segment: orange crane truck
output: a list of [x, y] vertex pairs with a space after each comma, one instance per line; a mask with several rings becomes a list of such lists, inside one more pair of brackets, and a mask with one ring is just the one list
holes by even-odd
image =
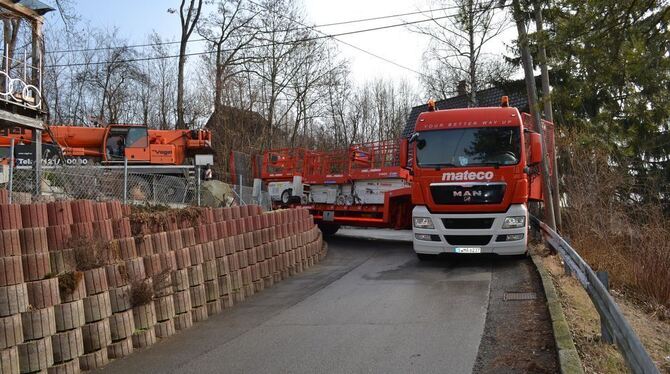
[[[130, 166], [153, 166], [157, 168], [142, 168], [142, 172], [148, 173], [157, 172], [168, 175], [170, 168], [160, 168], [160, 166], [183, 166], [193, 165], [196, 155], [211, 155], [211, 133], [207, 130], [154, 130], [141, 125], [111, 124], [103, 127], [91, 127], [56, 125], [50, 126], [42, 133], [43, 155], [43, 163], [47, 166], [63, 163], [70, 165], [122, 165], [126, 159]], [[0, 135], [0, 146], [7, 151], [13, 138], [16, 149], [16, 161], [18, 166], [31, 166], [33, 159], [30, 145], [34, 148], [31, 130], [19, 128], [3, 129], [4, 133]], [[27, 146], [24, 151], [21, 146]]]

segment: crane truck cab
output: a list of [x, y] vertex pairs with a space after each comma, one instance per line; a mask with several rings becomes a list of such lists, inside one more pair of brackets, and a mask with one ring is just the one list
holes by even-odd
[[420, 114], [415, 125], [415, 132], [404, 145], [403, 155], [412, 154], [409, 164], [405, 156], [403, 162], [413, 173], [411, 197], [414, 207], [412, 213], [413, 241], [415, 252], [422, 261], [444, 253], [490, 253], [502, 255], [517, 255], [526, 253], [527, 248], [528, 204], [529, 198], [539, 199], [537, 185], [540, 181], [536, 167], [541, 159], [541, 140], [537, 134], [525, 128], [522, 116], [516, 108], [508, 107], [503, 100], [503, 106], [499, 107], [435, 110], [434, 106], [429, 105], [429, 111]]

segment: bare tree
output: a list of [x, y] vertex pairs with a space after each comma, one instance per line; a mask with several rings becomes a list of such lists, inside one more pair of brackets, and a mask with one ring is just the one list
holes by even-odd
[[156, 106], [156, 119], [152, 120], [151, 124], [161, 129], [167, 129], [172, 127], [175, 123], [175, 116], [176, 108], [174, 104], [177, 91], [177, 83], [174, 76], [174, 71], [176, 68], [175, 60], [169, 57], [171, 53], [164, 43], [164, 41], [158, 33], [153, 32], [150, 37], [152, 48], [151, 56], [156, 57], [151, 62], [151, 68], [152, 80], [155, 86]]
[[275, 130], [289, 114], [296, 98], [287, 97], [287, 90], [300, 68], [300, 64], [295, 61], [301, 46], [300, 40], [308, 39], [309, 31], [297, 29], [303, 17], [295, 3], [289, 0], [267, 0], [261, 4], [262, 12], [259, 18], [259, 27], [261, 32], [257, 39], [259, 43], [256, 54], [248, 69], [260, 80], [264, 117], [268, 121], [260, 143], [270, 148], [273, 143]]
[[247, 54], [243, 53], [245, 48], [255, 40], [258, 30], [252, 24], [257, 13], [244, 9], [242, 0], [222, 0], [218, 2], [216, 10], [204, 20], [203, 24], [198, 29], [198, 33], [209, 42], [214, 54], [214, 117], [218, 119], [223, 107], [223, 91], [228, 80], [241, 72], [240, 68], [250, 59]]
[[[181, 30], [180, 47], [178, 63], [177, 103], [177, 122], [176, 127], [182, 129], [187, 127], [184, 118], [184, 74], [187, 44], [193, 31], [195, 30], [202, 10], [203, 0], [197, 0], [197, 5], [195, 0], [181, 0], [179, 11]], [[172, 9], [168, 11], [174, 13]]]
[[438, 0], [438, 5], [443, 8], [453, 4], [457, 10], [456, 14], [447, 9], [441, 14], [431, 12], [426, 15], [434, 19], [441, 15], [447, 17], [440, 20], [435, 20], [427, 26], [420, 26], [412, 27], [413, 30], [430, 38], [429, 50], [424, 55], [424, 64], [428, 66], [429, 79], [425, 80], [429, 93], [436, 93], [446, 97], [448, 93], [447, 87], [456, 87], [456, 82], [465, 81], [468, 97], [468, 106], [477, 106], [476, 92], [481, 89], [485, 80], [484, 49], [485, 45], [502, 32], [509, 22], [504, 14], [495, 12], [498, 0], [453, 0], [448, 2], [444, 0]]
[[329, 77], [331, 72], [338, 69], [342, 61], [332, 61], [328, 58], [331, 54], [324, 42], [312, 40], [303, 44], [301, 48], [297, 51], [295, 60], [292, 62], [299, 64], [297, 72], [293, 77], [291, 86], [295, 100], [295, 117], [293, 127], [291, 131], [290, 144], [295, 147], [299, 129], [302, 127], [303, 138], [306, 138], [309, 125], [313, 120], [321, 115], [318, 104], [324, 96]]

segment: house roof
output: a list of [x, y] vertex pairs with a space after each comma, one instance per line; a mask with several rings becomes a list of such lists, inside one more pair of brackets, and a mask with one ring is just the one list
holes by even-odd
[[[486, 89], [477, 92], [478, 107], [485, 107], [500, 106], [500, 101], [502, 96], [509, 96], [509, 106], [518, 108], [521, 111], [528, 111], [528, 106], [526, 90], [524, 80], [505, 83]], [[457, 96], [435, 102], [438, 110], [446, 109], [468, 108], [468, 99], [467, 95], [459, 95]], [[425, 104], [413, 107], [408, 117], [402, 136], [407, 137], [411, 136], [414, 131], [415, 124], [419, 114], [428, 110], [428, 105]]]
[[55, 9], [44, 3], [38, 0], [13, 0], [13, 2], [32, 10], [41, 16], [51, 11], [55, 10]]

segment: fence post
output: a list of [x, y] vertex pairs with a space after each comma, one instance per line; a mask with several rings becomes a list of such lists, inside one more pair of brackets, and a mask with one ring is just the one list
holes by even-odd
[[128, 181], [128, 169], [127, 158], [124, 157], [124, 180], [123, 199], [123, 203], [127, 205], [127, 201]]
[[34, 130], [33, 135], [33, 139], [35, 146], [35, 160], [34, 164], [35, 178], [35, 195], [37, 196], [41, 195], [42, 166], [42, 130]]
[[10, 144], [10, 153], [9, 176], [8, 187], [9, 193], [9, 204], [12, 204], [13, 200], [13, 185], [14, 165], [15, 161], [14, 156], [14, 151], [15, 139], [11, 137]]
[[[611, 332], [604, 318], [600, 315], [601, 335], [601, 339], [604, 343], [609, 344], [613, 344], [614, 340]], [[609, 292], [609, 287], [608, 272], [604, 271], [596, 271], [596, 275], [599, 280], [603, 285], [605, 289]]]
[[247, 205], [244, 200], [242, 196], [243, 196], [242, 188], [243, 184], [243, 177], [240, 173], [238, 177], [239, 181], [239, 194], [238, 194], [240, 201], [240, 205]]
[[200, 166], [197, 166], [196, 168], [197, 182], [197, 206], [200, 206], [201, 204], [201, 183], [200, 170]]

